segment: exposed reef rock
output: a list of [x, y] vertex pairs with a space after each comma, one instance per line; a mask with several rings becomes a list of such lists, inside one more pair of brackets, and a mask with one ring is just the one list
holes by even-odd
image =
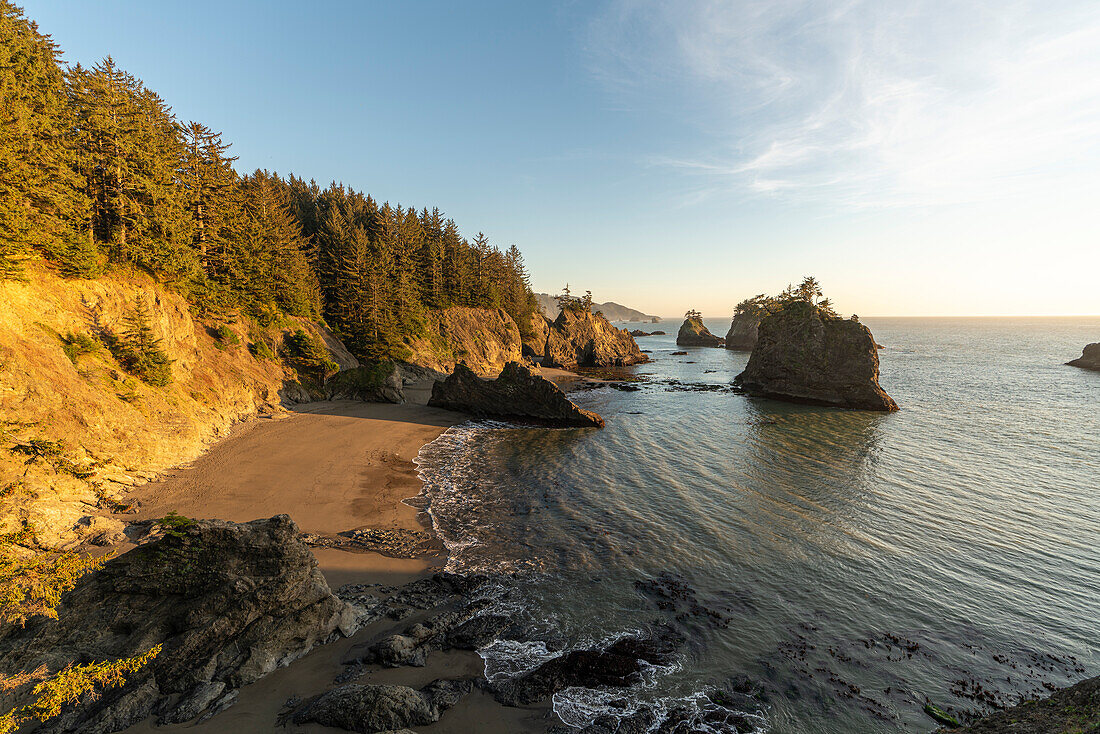
[[328, 399], [345, 399], [372, 402], [404, 403], [405, 399], [402, 375], [396, 364], [389, 362], [363, 365], [337, 373], [325, 383], [325, 392]]
[[441, 713], [450, 708], [473, 689], [470, 680], [438, 680], [418, 690], [399, 685], [371, 685], [351, 684], [338, 687], [323, 694], [293, 717], [296, 724], [314, 723], [366, 734], [392, 731], [409, 727], [429, 725], [439, 720]]
[[463, 307], [452, 307], [428, 312], [428, 336], [411, 340], [408, 346], [412, 353], [403, 361], [442, 372], [451, 372], [457, 363], [462, 362], [480, 376], [496, 376], [508, 361], [519, 361], [522, 357], [522, 342], [519, 327], [503, 309], [483, 309]]
[[11, 671], [32, 670], [45, 663], [52, 672], [73, 661], [106, 660], [135, 657], [162, 643], [162, 651], [122, 686], [38, 726], [37, 732], [77, 732], [93, 734], [118, 731], [156, 714], [162, 723], [187, 721], [205, 711], [223, 708], [236, 698], [236, 689], [284, 666], [338, 633], [351, 634], [358, 624], [355, 608], [334, 596], [288, 515], [241, 524], [216, 520], [180, 521], [168, 526], [166, 534], [108, 562], [101, 570], [83, 578], [63, 599], [57, 620], [35, 617], [22, 629], [9, 629], [0, 639], [0, 668]]
[[548, 326], [547, 342], [542, 362], [544, 366], [565, 368], [623, 366], [646, 362], [647, 358], [627, 330], [617, 328], [601, 315], [582, 310], [566, 309], [560, 313], [555, 321]]
[[1093, 343], [1086, 346], [1083, 351], [1082, 357], [1068, 362], [1067, 365], [1074, 366], [1086, 369], [1100, 371], [1100, 343]]
[[509, 362], [496, 380], [483, 380], [461, 362], [446, 380], [435, 384], [428, 405], [468, 413], [477, 416], [531, 419], [557, 426], [604, 427], [604, 420], [596, 414], [579, 408], [566, 397], [564, 392], [552, 382], [532, 373], [527, 367], [515, 362]]
[[724, 345], [726, 349], [744, 351], [751, 351], [757, 342], [760, 323], [768, 313], [762, 309], [750, 312], [746, 311], [735, 314], [729, 330], [726, 335]]
[[958, 734], [1059, 734], [1073, 732], [1100, 732], [1100, 676], [1088, 679], [1056, 692], [1044, 699], [1026, 701], [1008, 709], [990, 714], [976, 723], [963, 728], [940, 729], [939, 732], [954, 732]]
[[810, 303], [794, 301], [786, 304], [782, 311], [764, 318], [759, 327], [759, 336], [746, 368], [734, 381], [750, 395], [786, 401], [865, 410], [893, 411], [899, 408], [878, 384], [879, 359], [871, 331], [857, 321], [831, 317]]
[[679, 330], [676, 341], [677, 346], [708, 347], [722, 347], [722, 339], [711, 333], [703, 323], [701, 318], [695, 317], [689, 317], [684, 321]]

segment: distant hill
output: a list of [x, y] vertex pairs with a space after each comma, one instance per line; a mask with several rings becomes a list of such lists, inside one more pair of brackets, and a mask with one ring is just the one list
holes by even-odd
[[[609, 321], [632, 322], [642, 322], [657, 323], [661, 320], [655, 316], [645, 314], [640, 311], [612, 302], [593, 303], [592, 311], [600, 311]], [[554, 296], [543, 293], [536, 294], [540, 309], [549, 318], [555, 318], [560, 310]]]

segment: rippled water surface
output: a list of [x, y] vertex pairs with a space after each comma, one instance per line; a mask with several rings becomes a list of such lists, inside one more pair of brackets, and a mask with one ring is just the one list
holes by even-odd
[[[605, 388], [573, 393], [575, 401], [607, 418], [606, 430], [547, 430], [472, 423], [452, 429], [421, 452], [420, 465], [435, 522], [451, 549], [454, 569], [502, 572], [511, 613], [525, 616], [534, 627], [529, 639], [503, 641], [484, 651], [490, 675], [513, 675], [563, 648], [592, 645], [664, 621], [688, 636], [679, 661], [629, 692], [631, 702], [688, 703], [709, 687], [759, 690], [760, 728], [773, 732], [930, 731], [936, 726], [921, 710], [927, 700], [955, 712], [979, 711], [1100, 670], [1100, 374], [1064, 366], [1087, 342], [1100, 340], [1100, 318], [1070, 319], [866, 319], [883, 349], [880, 382], [903, 409], [890, 415], [790, 405], [719, 391], [672, 389], [668, 382], [725, 386], [746, 365], [747, 353], [689, 348], [687, 356], [672, 356], [674, 336], [638, 338], [654, 361], [631, 370], [650, 380], [634, 393]], [[570, 689], [556, 696], [555, 707], [568, 724], [583, 725], [622, 693]], [[709, 322], [712, 331], [723, 335], [729, 322]]]

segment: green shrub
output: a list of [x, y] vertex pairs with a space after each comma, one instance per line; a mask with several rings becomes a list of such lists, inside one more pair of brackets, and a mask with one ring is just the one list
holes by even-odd
[[299, 329], [287, 336], [284, 343], [285, 356], [289, 364], [297, 370], [300, 375], [309, 377], [318, 382], [323, 383], [328, 374], [339, 370], [339, 365], [331, 360], [329, 353], [319, 339], [307, 333], [303, 329]]
[[249, 344], [248, 348], [251, 354], [258, 360], [275, 360], [275, 354], [263, 339], [258, 339]]
[[213, 329], [213, 335], [216, 347], [221, 350], [225, 350], [231, 347], [235, 347], [240, 345], [240, 338], [226, 325], [222, 324]]
[[71, 332], [60, 337], [63, 350], [72, 363], [76, 364], [80, 356], [96, 353], [101, 347], [100, 343], [93, 337], [87, 334]]
[[152, 386], [163, 387], [171, 383], [172, 378], [171, 367], [172, 361], [161, 348], [161, 340], [155, 336], [149, 321], [149, 311], [143, 296], [139, 296], [132, 311], [126, 315], [125, 328], [120, 337], [104, 330], [101, 338], [113, 356], [126, 371]]
[[185, 536], [187, 530], [193, 527], [197, 524], [196, 520], [178, 514], [174, 511], [170, 511], [167, 515], [156, 520], [157, 525], [164, 529], [166, 535], [181, 538]]

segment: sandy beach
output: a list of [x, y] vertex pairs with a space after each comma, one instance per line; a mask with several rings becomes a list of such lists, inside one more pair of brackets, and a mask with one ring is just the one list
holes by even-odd
[[[192, 463], [170, 472], [165, 479], [136, 489], [130, 496], [140, 504], [137, 519], [160, 517], [172, 511], [190, 517], [247, 521], [286, 512], [305, 533], [333, 534], [361, 527], [424, 530], [416, 509], [402, 502], [422, 489], [413, 460], [422, 446], [466, 416], [422, 405], [425, 396], [412, 393], [410, 403], [399, 405], [338, 401], [306, 404], [280, 418], [249, 421]], [[306, 698], [330, 688], [353, 649], [409, 623], [384, 620], [370, 624], [351, 637], [316, 649], [305, 657], [251, 685], [243, 687], [236, 705], [204, 723], [179, 725], [196, 732], [270, 732], [285, 701], [293, 697]], [[412, 559], [391, 558], [374, 553], [317, 548], [314, 554], [332, 589], [348, 583], [403, 584], [439, 569], [446, 559], [442, 554]], [[435, 723], [418, 731], [443, 733], [544, 731], [548, 723], [546, 707], [506, 708], [477, 689]], [[370, 670], [356, 682], [401, 684], [419, 687], [441, 677], [481, 676], [484, 662], [473, 652], [447, 651], [432, 654], [425, 667]], [[313, 724], [300, 726], [288, 723], [282, 730], [293, 732], [341, 731]], [[149, 720], [127, 730], [133, 732], [162, 731]]]

